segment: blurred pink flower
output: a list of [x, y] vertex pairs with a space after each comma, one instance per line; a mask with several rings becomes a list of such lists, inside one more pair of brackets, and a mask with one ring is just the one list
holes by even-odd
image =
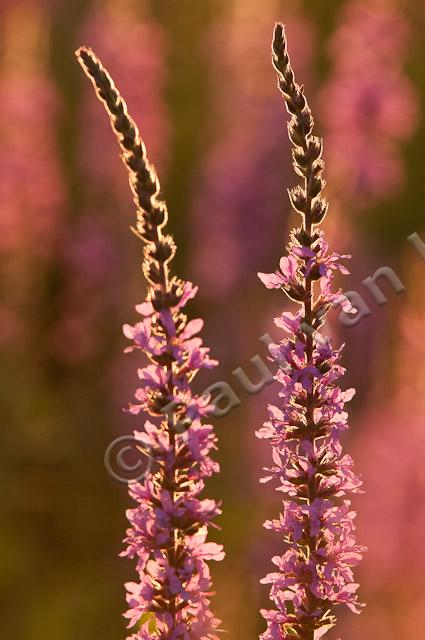
[[[368, 559], [368, 571], [365, 577], [368, 587], [378, 590], [386, 583], [403, 590], [406, 577], [410, 580], [420, 580], [424, 583], [425, 560], [422, 551], [425, 526], [425, 507], [422, 499], [425, 489], [425, 475], [423, 465], [425, 457], [425, 441], [423, 437], [423, 418], [406, 420], [405, 408], [413, 399], [407, 405], [405, 399], [397, 398], [386, 412], [380, 407], [367, 413], [365, 420], [369, 426], [360, 425], [358, 442], [354, 444], [368, 488], [368, 496], [363, 500], [362, 513], [359, 523], [363, 539], [367, 539], [370, 552]], [[390, 484], [385, 470], [391, 474]]]
[[44, 292], [44, 277], [55, 253], [58, 235], [63, 225], [65, 189], [56, 134], [62, 107], [54, 84], [49, 75], [47, 41], [49, 26], [44, 7], [36, 2], [1, 6], [2, 28], [2, 55], [0, 71], [0, 99], [2, 106], [2, 116], [0, 124], [0, 255], [2, 274], [2, 318], [6, 321], [1, 329], [3, 346], [12, 342], [25, 348], [25, 338], [30, 336], [33, 326], [28, 320]]
[[374, 65], [381, 70], [387, 63], [394, 69], [402, 65], [406, 55], [410, 34], [409, 26], [404, 18], [400, 14], [394, 3], [377, 1], [367, 2], [363, 0], [353, 0], [346, 3], [341, 10], [339, 27], [332, 39], [329, 49], [336, 66], [340, 68], [352, 68], [356, 70], [363, 64], [370, 66]]
[[358, 520], [359, 534], [369, 547], [367, 561], [363, 564], [361, 579], [368, 605], [361, 623], [355, 620], [347, 620], [342, 627], [342, 635], [347, 640], [356, 640], [360, 635], [383, 640], [397, 640], [401, 637], [419, 638], [418, 630], [425, 625], [425, 611], [423, 605], [425, 594], [425, 557], [423, 551], [423, 542], [425, 526], [425, 473], [424, 469], [425, 451], [424, 425], [425, 405], [424, 393], [425, 384], [424, 349], [421, 335], [425, 305], [419, 294], [423, 276], [423, 262], [416, 255], [405, 262], [408, 278], [404, 300], [394, 331], [396, 337], [395, 352], [391, 357], [392, 366], [388, 367], [387, 358], [376, 368], [379, 372], [366, 409], [357, 422], [351, 445], [368, 489], [363, 498]]
[[[415, 130], [418, 118], [417, 103], [417, 95], [410, 81], [406, 78], [395, 73], [383, 73], [377, 68], [375, 73], [370, 68], [359, 78], [357, 74], [331, 80], [326, 87], [326, 101], [324, 96], [323, 112], [328, 123], [332, 119], [333, 128], [340, 131], [358, 129], [365, 134], [385, 136], [401, 141], [409, 138]], [[339, 109], [334, 109], [337, 104]]]
[[55, 90], [47, 77], [38, 73], [30, 76], [3, 76], [0, 80], [0, 99], [2, 106], [2, 118], [0, 124], [0, 170], [2, 177], [0, 184], [0, 253], [10, 256], [18, 251], [29, 256], [46, 258], [52, 249], [61, 217], [64, 194], [62, 178], [58, 162], [54, 124], [58, 114], [58, 102]]
[[[280, 135], [282, 128], [280, 106], [274, 91], [275, 83], [270, 66], [267, 44], [270, 38], [270, 27], [280, 16], [279, 2], [267, 0], [260, 5], [251, 0], [243, 3], [234, 3], [213, 26], [208, 38], [206, 52], [211, 75], [213, 116], [216, 122], [210, 147], [205, 152], [193, 208], [192, 224], [195, 235], [207, 238], [207, 242], [197, 242], [191, 259], [192, 268], [208, 293], [228, 295], [250, 278], [250, 273], [258, 270], [276, 241], [276, 236], [269, 237], [268, 229], [279, 224], [280, 213], [286, 205], [282, 188], [282, 169], [285, 165], [285, 157]], [[311, 57], [313, 37], [310, 26], [303, 16], [292, 12], [284, 18], [295, 46], [294, 57], [298, 70], [304, 71]]]
[[[125, 286], [118, 278], [125, 266], [116, 246], [128, 219], [129, 225], [131, 206], [127, 205], [128, 183], [116, 152], [116, 145], [106, 119], [99, 117], [98, 107], [91, 88], [84, 82], [78, 145], [78, 164], [84, 188], [80, 215], [71, 224], [71, 229], [63, 236], [64, 250], [60, 260], [64, 276], [64, 283], [58, 299], [59, 318], [52, 334], [51, 345], [57, 357], [64, 362], [75, 363], [91, 357], [103, 347], [107, 327], [106, 314], [119, 314], [119, 309], [127, 306], [132, 285], [127, 276]], [[163, 171], [167, 160], [168, 139], [169, 131], [164, 97], [166, 45], [162, 29], [148, 14], [148, 2], [125, 2], [110, 0], [102, 3], [95, 3], [89, 12], [78, 36], [78, 44], [84, 43], [94, 47], [114, 77], [118, 78], [130, 109], [141, 126], [141, 131], [153, 160]], [[120, 380], [127, 378], [122, 371], [130, 370], [130, 364], [120, 360]], [[111, 375], [115, 366], [111, 363]]]
[[115, 277], [120, 263], [118, 248], [111, 232], [95, 215], [80, 219], [74, 227], [67, 230], [61, 238], [62, 253], [59, 259], [59, 265], [63, 274], [63, 284], [58, 296], [59, 319], [53, 328], [50, 337], [50, 345], [56, 357], [69, 364], [75, 363], [85, 359], [97, 351], [102, 344], [102, 337], [107, 326], [108, 319], [119, 299], [119, 287]]
[[418, 126], [419, 114], [417, 93], [412, 83], [403, 73], [409, 27], [403, 15], [394, 7], [355, 0], [343, 8], [338, 28], [331, 41], [330, 50], [334, 67], [333, 73], [323, 88], [320, 97], [322, 120], [327, 130], [326, 137], [328, 141], [326, 155], [329, 169], [331, 186], [342, 194], [342, 198], [361, 206], [392, 197], [402, 189], [405, 181], [405, 171], [399, 143], [410, 138]]

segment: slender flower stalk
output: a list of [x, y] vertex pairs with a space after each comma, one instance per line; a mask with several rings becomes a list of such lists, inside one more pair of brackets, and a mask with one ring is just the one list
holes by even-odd
[[217, 638], [216, 631], [220, 623], [210, 611], [211, 582], [207, 560], [221, 560], [224, 555], [220, 545], [206, 541], [207, 529], [221, 510], [214, 500], [200, 499], [205, 480], [220, 469], [210, 456], [217, 443], [211, 426], [200, 421], [211, 411], [208, 402], [191, 392], [191, 381], [200, 369], [213, 367], [218, 363], [208, 357], [209, 351], [196, 336], [204, 324], [199, 319], [188, 322], [182, 309], [198, 290], [189, 282], [183, 282], [170, 274], [170, 263], [175, 253], [173, 238], [164, 232], [168, 214], [166, 205], [160, 198], [160, 185], [154, 168], [149, 162], [136, 125], [127, 113], [127, 108], [108, 73], [91, 50], [83, 47], [77, 51], [78, 60], [95, 87], [98, 97], [104, 105], [120, 145], [122, 158], [129, 172], [129, 180], [137, 210], [137, 224], [135, 232], [145, 243], [143, 269], [148, 285], [147, 297], [144, 303], [135, 308], [144, 318], [134, 326], [125, 325], [124, 333], [134, 344], [127, 350], [141, 349], [151, 362], [137, 372], [142, 384], [136, 393], [137, 403], [130, 406], [132, 414], [145, 413], [153, 419], [145, 422], [143, 431], [134, 433], [142, 449], [149, 453], [154, 465], [142, 482], [129, 482], [129, 492], [138, 505], [127, 512], [130, 525], [125, 542], [127, 546], [122, 555], [137, 559], [138, 582], [126, 583], [129, 609], [125, 615], [129, 620], [129, 627], [139, 626], [130, 639], [192, 640]]
[[294, 171], [302, 178], [302, 184], [288, 191], [292, 206], [302, 217], [302, 227], [293, 230], [287, 247], [288, 255], [281, 258], [279, 270], [272, 274], [258, 274], [267, 288], [280, 289], [300, 307], [296, 313], [285, 312], [274, 321], [289, 336], [270, 346], [271, 357], [280, 366], [275, 378], [280, 384], [281, 407], [268, 406], [269, 419], [256, 435], [269, 441], [272, 447], [274, 464], [262, 482], [273, 479], [278, 482], [277, 491], [284, 494], [283, 507], [278, 519], [265, 522], [265, 528], [279, 532], [288, 547], [284, 554], [272, 559], [278, 570], [261, 581], [271, 585], [270, 597], [276, 609], [262, 612], [268, 628], [260, 637], [264, 640], [300, 639], [315, 640], [323, 637], [335, 624], [334, 605], [345, 604], [354, 612], [360, 612], [362, 605], [358, 604], [352, 569], [360, 560], [364, 549], [356, 544], [354, 536], [354, 513], [351, 508], [350, 495], [360, 491], [361, 482], [352, 470], [353, 460], [342, 452], [339, 433], [347, 428], [347, 416], [343, 405], [354, 396], [354, 390], [343, 391], [335, 384], [345, 371], [339, 363], [341, 349], [334, 349], [329, 340], [319, 333], [329, 309], [338, 303], [349, 312], [350, 305], [340, 292], [332, 292], [332, 279], [336, 272], [348, 273], [340, 259], [349, 257], [330, 252], [322, 231], [317, 229], [327, 213], [328, 205], [322, 195], [325, 184], [323, 179], [322, 140], [313, 135], [314, 122], [301, 85], [296, 84], [287, 49], [284, 25], [276, 24], [273, 45], [273, 63], [278, 75], [278, 84], [291, 117], [288, 129], [293, 148]]

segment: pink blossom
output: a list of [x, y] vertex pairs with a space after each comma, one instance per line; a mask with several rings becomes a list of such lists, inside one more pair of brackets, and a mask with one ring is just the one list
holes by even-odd
[[[138, 558], [139, 583], [127, 585], [129, 609], [126, 614], [132, 627], [145, 612], [155, 612], [157, 629], [168, 638], [216, 637], [211, 634], [217, 622], [211, 615], [207, 605], [211, 582], [206, 561], [223, 559], [222, 546], [206, 541], [207, 528], [220, 512], [219, 505], [213, 500], [199, 498], [205, 480], [220, 469], [210, 456], [216, 445], [216, 439], [211, 426], [200, 421], [210, 407], [205, 401], [191, 392], [189, 382], [199, 368], [215, 366], [200, 338], [192, 337], [202, 329], [203, 321], [197, 320], [176, 324], [177, 315], [196, 289], [187, 283], [179, 289], [178, 301], [165, 322], [162, 311], [156, 312], [149, 301], [136, 307], [145, 318], [133, 328], [126, 324], [124, 331], [135, 347], [141, 349], [151, 358], [172, 357], [173, 369], [150, 363], [137, 372], [142, 385], [135, 393], [139, 404], [131, 407], [132, 413], [159, 413], [155, 402], [161, 394], [163, 407], [168, 403], [177, 411], [180, 422], [189, 419], [190, 428], [175, 437], [175, 445], [171, 443], [169, 434], [161, 423], [145, 422], [144, 431], [135, 431], [135, 436], [149, 453], [154, 463], [167, 474], [174, 469], [180, 469], [182, 486], [175, 491], [161, 488], [155, 478], [146, 478], [143, 484], [130, 483], [130, 492], [138, 505], [127, 512], [131, 528], [127, 531], [125, 556]], [[173, 539], [173, 531], [179, 531], [182, 562], [175, 568], [166, 549]], [[154, 603], [161, 592], [161, 598], [175, 600], [180, 603], [178, 613], [170, 617], [169, 613], [160, 613]], [[179, 635], [176, 629], [187, 629], [187, 615], [196, 617], [196, 626], [203, 635]], [[157, 332], [160, 326], [167, 326], [167, 333]], [[199, 355], [194, 360], [194, 350]]]
[[130, 524], [125, 541], [126, 547], [122, 555], [137, 559], [138, 581], [126, 584], [129, 627], [139, 626], [132, 639], [153, 638], [172, 640], [217, 640], [216, 631], [220, 623], [210, 611], [211, 579], [207, 561], [223, 559], [222, 546], [206, 541], [207, 532], [221, 511], [218, 501], [202, 497], [205, 480], [219, 469], [211, 457], [217, 445], [212, 426], [203, 424], [202, 420], [210, 411], [209, 398], [193, 393], [192, 382], [199, 370], [216, 366], [198, 334], [204, 323], [198, 319], [189, 321], [184, 312], [186, 303], [197, 293], [195, 287], [171, 274], [170, 265], [176, 249], [173, 239], [164, 230], [168, 217], [167, 205], [160, 198], [160, 184], [155, 170], [149, 161], [136, 124], [129, 115], [126, 105], [109, 74], [91, 49], [82, 46], [77, 52], [77, 58], [93, 85], [110, 118], [110, 122], [120, 145], [121, 155], [129, 173], [129, 181], [137, 208], [136, 229], [144, 244], [143, 272], [147, 281], [147, 293], [144, 302], [136, 307], [143, 318], [133, 326], [125, 324], [124, 333], [132, 343], [130, 349], [143, 353], [148, 361], [138, 372], [140, 386], [136, 391], [137, 404], [130, 405], [130, 413], [145, 415], [144, 429], [133, 432], [140, 450], [150, 457], [150, 463], [143, 478], [129, 481], [129, 493], [137, 505], [126, 513]]
[[269, 346], [270, 358], [278, 367], [275, 377], [280, 386], [278, 406], [268, 405], [269, 419], [257, 433], [258, 437], [269, 441], [272, 448], [273, 465], [267, 468], [263, 483], [273, 481], [278, 492], [283, 495], [281, 512], [277, 519], [265, 521], [264, 527], [278, 533], [286, 544], [286, 552], [271, 559], [278, 570], [268, 574], [261, 582], [270, 585], [270, 596], [276, 610], [261, 612], [267, 623], [267, 629], [261, 636], [261, 640], [284, 640], [294, 638], [323, 638], [336, 622], [332, 607], [343, 604], [356, 613], [361, 612], [353, 570], [360, 560], [365, 549], [355, 541], [355, 514], [351, 507], [351, 495], [361, 491], [361, 479], [354, 473], [352, 457], [344, 453], [340, 441], [340, 432], [348, 428], [345, 405], [354, 395], [353, 388], [342, 392], [337, 383], [345, 371], [340, 362], [342, 348], [337, 349], [319, 332], [328, 310], [336, 303], [346, 304], [341, 293], [333, 291], [333, 280], [337, 272], [348, 273], [343, 261], [351, 256], [331, 252], [322, 232], [316, 229], [315, 211], [327, 211], [327, 204], [319, 197], [323, 185], [322, 141], [312, 135], [313, 121], [302, 89], [296, 83], [286, 48], [286, 40], [282, 25], [277, 24], [273, 46], [273, 58], [281, 89], [291, 116], [289, 132], [294, 145], [294, 164], [297, 174], [305, 177], [304, 186], [290, 191], [290, 198], [294, 208], [303, 216], [303, 226], [291, 233], [286, 255], [280, 259], [280, 270], [272, 274], [258, 274], [266, 288], [281, 288], [299, 307], [297, 313], [285, 312], [274, 321], [285, 333], [279, 342]]

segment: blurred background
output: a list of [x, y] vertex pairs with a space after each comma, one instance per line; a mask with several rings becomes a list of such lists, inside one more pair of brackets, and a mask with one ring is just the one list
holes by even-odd
[[[424, 259], [406, 238], [416, 232], [425, 242], [424, 173], [424, 128], [425, 68], [423, 64], [424, 13], [422, 0], [260, 0], [1, 0], [0, 57], [0, 404], [1, 408], [0, 633], [9, 640], [66, 640], [95, 637], [110, 640], [125, 637], [123, 582], [134, 579], [134, 565], [118, 558], [125, 529], [126, 487], [110, 478], [103, 465], [104, 450], [114, 438], [142, 425], [121, 411], [133, 397], [140, 357], [121, 353], [126, 345], [120, 326], [137, 318], [133, 306], [144, 299], [140, 244], [129, 230], [135, 212], [107, 118], [73, 57], [74, 49], [83, 42], [93, 47], [110, 70], [135, 116], [162, 181], [170, 212], [170, 226], [179, 247], [174, 269], [201, 287], [191, 313], [206, 318], [205, 340], [221, 363], [200, 386], [226, 380], [240, 400], [240, 405], [215, 423], [220, 442], [221, 476], [209, 482], [208, 493], [224, 499], [224, 511], [215, 540], [225, 543], [227, 558], [213, 569], [216, 590], [215, 609], [231, 639], [254, 638], [265, 628], [258, 609], [268, 605], [267, 589], [258, 582], [271, 566], [270, 559], [282, 546], [261, 524], [279, 509], [279, 495], [257, 483], [270, 452], [253, 434], [265, 418], [266, 403], [278, 393], [273, 384], [254, 396], [246, 393], [231, 371], [241, 366], [254, 383], [260, 376], [249, 359], [267, 352], [259, 337], [273, 328], [272, 318], [286, 304], [278, 293], [264, 290], [255, 272], [273, 270], [286, 242], [288, 229], [298, 223], [288, 206], [286, 188], [295, 183], [286, 134], [286, 118], [270, 62], [270, 43], [274, 21], [285, 21], [297, 79], [305, 84], [320, 134], [324, 136], [330, 210], [326, 226], [334, 250], [353, 253], [352, 273], [341, 285], [361, 297], [363, 313], [350, 328], [331, 318], [334, 340], [345, 343], [346, 385], [357, 387], [346, 445], [364, 478], [367, 492], [357, 500], [359, 540], [370, 549], [358, 573], [366, 611], [359, 617], [340, 611], [341, 621], [331, 640], [423, 638], [425, 586], [425, 434]], [[388, 302], [380, 305], [362, 281], [384, 265], [393, 269], [405, 289], [397, 294], [386, 278], [379, 281]]]

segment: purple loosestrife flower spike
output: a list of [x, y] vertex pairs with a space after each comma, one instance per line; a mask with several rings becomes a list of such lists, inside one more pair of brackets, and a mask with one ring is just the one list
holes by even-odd
[[125, 615], [129, 620], [129, 627], [138, 626], [130, 640], [186, 640], [217, 639], [216, 631], [220, 623], [210, 611], [211, 582], [207, 560], [221, 560], [224, 556], [221, 545], [206, 541], [207, 530], [221, 510], [216, 501], [200, 498], [205, 479], [220, 469], [210, 456], [217, 444], [211, 425], [201, 423], [211, 408], [205, 399], [192, 393], [190, 383], [200, 369], [217, 365], [197, 335], [202, 327], [202, 320], [187, 321], [182, 308], [196, 293], [195, 287], [170, 275], [169, 265], [175, 252], [174, 240], [163, 232], [168, 217], [166, 205], [159, 197], [160, 185], [154, 168], [147, 159], [145, 147], [121, 97], [108, 73], [91, 50], [83, 47], [77, 51], [78, 60], [94, 85], [99, 99], [103, 102], [120, 145], [123, 160], [128, 169], [130, 183], [137, 209], [137, 235], [145, 242], [143, 270], [148, 283], [147, 299], [135, 308], [144, 318], [133, 327], [126, 324], [123, 332], [133, 342], [128, 351], [140, 348], [148, 357], [150, 363], [138, 371], [142, 387], [136, 391], [137, 404], [130, 405], [130, 413], [147, 413], [153, 420], [146, 420], [143, 431], [134, 433], [142, 449], [148, 451], [153, 461], [152, 471], [140, 482], [129, 482], [129, 491], [137, 506], [127, 512], [130, 525], [125, 542], [127, 546], [122, 555], [137, 559], [138, 581], [126, 584], [129, 609]]
[[326, 215], [328, 206], [322, 195], [323, 181], [322, 140], [313, 135], [313, 119], [302, 88], [296, 83], [288, 54], [283, 24], [276, 24], [273, 45], [273, 63], [278, 75], [278, 84], [291, 117], [288, 129], [293, 148], [294, 171], [302, 178], [302, 184], [288, 191], [292, 205], [302, 218], [302, 227], [293, 230], [287, 247], [288, 255], [281, 258], [279, 270], [272, 274], [258, 274], [267, 288], [282, 289], [288, 297], [299, 305], [298, 312], [284, 312], [274, 321], [287, 335], [280, 343], [269, 345], [271, 357], [280, 365], [275, 379], [281, 384], [280, 406], [268, 406], [269, 419], [256, 435], [269, 441], [272, 447], [274, 463], [263, 482], [273, 479], [278, 482], [277, 490], [284, 495], [282, 511], [277, 519], [265, 522], [265, 528], [279, 532], [287, 546], [283, 555], [272, 558], [277, 570], [261, 581], [271, 585], [270, 597], [276, 608], [262, 612], [268, 628], [261, 636], [262, 640], [316, 640], [323, 637], [337, 623], [333, 611], [335, 605], [345, 604], [356, 613], [360, 611], [352, 569], [360, 560], [364, 549], [355, 543], [353, 517], [349, 496], [360, 491], [361, 483], [352, 468], [352, 459], [341, 451], [340, 432], [348, 428], [344, 405], [354, 394], [354, 390], [342, 391], [336, 384], [345, 371], [339, 363], [340, 353], [318, 332], [331, 305], [340, 304], [349, 312], [349, 302], [339, 293], [332, 292], [331, 285], [334, 272], [348, 273], [340, 259], [349, 257], [330, 252], [322, 231], [317, 228]]

